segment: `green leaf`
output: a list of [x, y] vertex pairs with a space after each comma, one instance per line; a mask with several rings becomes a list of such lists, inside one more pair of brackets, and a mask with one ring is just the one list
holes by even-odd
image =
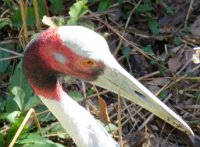
[[169, 92], [166, 90], [164, 91], [163, 91], [159, 94], [159, 98], [162, 100], [163, 100], [168, 96]]
[[11, 24], [11, 20], [8, 18], [3, 18], [1, 19], [0, 20], [0, 30], [6, 26]]
[[27, 133], [25, 134], [18, 139], [17, 144], [24, 144], [25, 147], [39, 147], [37, 146], [42, 147], [64, 147], [63, 145], [58, 143], [54, 143], [54, 142], [48, 139], [43, 137], [44, 136], [40, 136], [38, 133], [33, 133], [27, 134]]
[[[52, 134], [57, 134], [58, 137], [64, 139], [66, 138], [66, 134], [63, 134], [63, 132], [66, 132], [64, 128], [62, 127], [60, 123], [55, 123], [51, 125], [51, 129], [49, 130], [48, 128], [49, 135]], [[62, 133], [59, 133], [60, 132]]]
[[26, 111], [30, 109], [32, 107], [37, 105], [41, 102], [38, 96], [34, 95], [31, 87], [27, 81], [23, 73], [22, 68], [21, 61], [17, 66], [12, 77], [11, 78], [9, 82], [9, 88], [10, 90], [13, 94], [13, 99], [17, 104], [20, 110], [22, 111]]
[[176, 45], [180, 45], [181, 43], [181, 39], [180, 38], [175, 36], [174, 38], [173, 36], [173, 43]]
[[17, 28], [22, 27], [22, 20], [20, 10], [19, 9], [13, 13], [12, 18], [12, 23], [14, 27], [19, 27]]
[[[5, 61], [0, 61], [0, 72], [5, 72], [10, 62], [10, 60], [3, 60]], [[11, 56], [10, 55], [8, 52], [7, 52], [0, 50], [0, 59], [6, 58]]]
[[[9, 68], [8, 69], [10, 62], [10, 60], [3, 60], [5, 61], [0, 61], [0, 72], [4, 72], [9, 73], [7, 72]], [[4, 44], [0, 45], [0, 47], [4, 49], [11, 50], [15, 49], [14, 45], [9, 43], [8, 44]], [[10, 57], [10, 53], [9, 53], [6, 51], [0, 50], [0, 59], [6, 58]]]
[[6, 101], [4, 101], [3, 105], [5, 108], [7, 113], [8, 112], [9, 113], [15, 111], [15, 110], [19, 110], [19, 106], [18, 108], [17, 103], [13, 100], [14, 99], [9, 97]]
[[162, 76], [164, 76], [166, 72], [164, 68], [159, 68], [159, 74]]
[[119, 128], [117, 126], [112, 123], [108, 123], [110, 124], [106, 125], [106, 127], [105, 127], [107, 131], [108, 131], [112, 132], [117, 130]]
[[43, 18], [44, 15], [46, 15], [45, 7], [44, 2], [43, 0], [38, 0], [39, 14], [41, 19], [42, 18]]
[[154, 55], [154, 53], [152, 49], [151, 45], [147, 45], [147, 46], [142, 48], [142, 50], [143, 50], [150, 55]]
[[0, 145], [1, 147], [5, 146], [5, 144], [4, 137], [2, 133], [0, 133]]
[[11, 123], [15, 123], [19, 116], [20, 116], [21, 112], [19, 111], [14, 111], [10, 113], [2, 113], [0, 116], [0, 120], [5, 120], [6, 119]]
[[32, 93], [32, 89], [31, 87], [27, 81], [23, 73], [22, 68], [22, 62], [19, 62], [19, 63], [16, 68], [14, 72], [12, 77], [10, 79], [9, 83], [9, 87], [10, 91], [16, 86], [21, 87], [19, 88], [23, 89], [24, 93], [25, 93], [25, 97], [31, 97], [33, 92]]
[[63, 132], [65, 132], [64, 128], [60, 125], [62, 124], [56, 122], [56, 123], [53, 124], [53, 122], [51, 127], [50, 131], [48, 127], [49, 133]]
[[[51, 122], [56, 120], [55, 116], [51, 113], [46, 113], [39, 115], [38, 118], [40, 122], [46, 122], [51, 121]], [[39, 105], [37, 108], [37, 112], [41, 112], [46, 111], [48, 110], [46, 106], [44, 105]]]
[[84, 97], [83, 97], [81, 93], [77, 91], [72, 91], [68, 92], [68, 95], [74, 99], [76, 101], [82, 101]]
[[[27, 25], [30, 26], [34, 26], [36, 24], [36, 20], [35, 15], [34, 8], [29, 7], [27, 10]], [[17, 28], [22, 27], [22, 21], [20, 9], [19, 9], [13, 13], [12, 18], [12, 22], [14, 27], [19, 27]]]
[[142, 3], [137, 7], [136, 11], [139, 12], [143, 12], [152, 11], [153, 9], [152, 4], [151, 6], [151, 1], [149, 0], [144, 0], [143, 3]]
[[111, 123], [109, 123], [109, 124], [105, 126], [100, 120], [96, 120], [103, 126], [104, 126], [105, 129], [109, 132], [109, 131], [112, 132], [117, 130], [118, 128], [115, 124]]
[[29, 97], [24, 106], [24, 111], [27, 111], [31, 108], [35, 106], [36, 106], [41, 103], [41, 101], [39, 97], [35, 94], [31, 97]]
[[101, 0], [97, 10], [98, 12], [102, 12], [107, 10], [112, 4], [112, 0]]
[[86, 96], [90, 96], [94, 94], [95, 94], [96, 91], [93, 89], [89, 89], [86, 94]]
[[46, 144], [47, 142], [46, 138], [45, 138], [41, 136], [37, 133], [29, 133], [31, 134], [26, 134], [21, 137], [21, 138], [16, 142], [20, 144], [31, 143], [35, 144], [36, 143], [42, 144]]
[[159, 34], [159, 30], [160, 32], [159, 27], [159, 26], [158, 22], [154, 19], [149, 21], [148, 22], [148, 26], [152, 33], [155, 35]]
[[[8, 131], [7, 132], [6, 139], [5, 139], [7, 143], [10, 143], [13, 138], [13, 137], [16, 133], [16, 132], [20, 126], [24, 118], [21, 117], [17, 119], [18, 120], [14, 122], [16, 123], [11, 124], [11, 125]], [[25, 132], [25, 127], [24, 130]]]
[[61, 26], [65, 25], [65, 19], [61, 17], [59, 17], [58, 20], [58, 24], [56, 25]]
[[57, 14], [61, 12], [62, 10], [63, 5], [64, 1], [62, 0], [50, 0], [51, 5], [51, 9], [53, 13]]
[[152, 65], [156, 65], [157, 61], [155, 60], [151, 60], [150, 63]]
[[32, 40], [37, 38], [39, 34], [40, 35], [42, 33], [34, 33], [33, 35], [32, 33], [31, 40]]
[[7, 115], [6, 114], [6, 119], [11, 123], [15, 123], [20, 115], [22, 113], [19, 111], [14, 111], [10, 113], [6, 113]]
[[20, 87], [17, 86], [13, 87], [14, 88], [10, 91], [14, 94], [15, 97], [13, 98], [17, 104], [20, 110], [23, 111], [24, 107], [24, 103], [25, 93], [24, 92]]
[[190, 31], [190, 27], [187, 25], [189, 24], [185, 25], [184, 24], [183, 34], [185, 35], [189, 33]]
[[123, 48], [122, 49], [122, 53], [129, 61], [129, 58], [131, 50], [129, 47], [125, 47]]
[[171, 14], [175, 13], [174, 12], [173, 7], [169, 6], [167, 7], [166, 8], [166, 13]]
[[68, 25], [73, 25], [77, 24], [77, 22], [81, 16], [83, 16], [86, 12], [87, 14], [88, 7], [85, 5], [87, 4], [87, 0], [81, 0], [83, 1], [78, 1], [71, 6], [70, 9], [69, 13], [70, 17], [70, 18], [67, 22]]

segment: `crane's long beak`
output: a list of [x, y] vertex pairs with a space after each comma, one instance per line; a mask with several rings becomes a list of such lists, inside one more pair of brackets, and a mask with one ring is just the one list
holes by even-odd
[[101, 87], [109, 90], [117, 94], [120, 94], [120, 96], [124, 97], [148, 110], [154, 114], [167, 122], [176, 128], [188, 134], [193, 136], [194, 134], [190, 127], [175, 113], [167, 106], [162, 102], [146, 88], [119, 65], [115, 59], [109, 59], [109, 60], [106, 64], [105, 62], [106, 67], [104, 73], [105, 74], [100, 75], [97, 80], [91, 82], [91, 83]]

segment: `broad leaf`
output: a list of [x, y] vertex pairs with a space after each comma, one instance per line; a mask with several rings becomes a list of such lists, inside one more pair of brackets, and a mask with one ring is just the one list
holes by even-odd
[[48, 139], [43, 137], [44, 136], [41, 136], [37, 133], [32, 133], [28, 134], [24, 134], [21, 138], [18, 139], [17, 144], [20, 144], [26, 147], [39, 147], [37, 146], [42, 147], [64, 147], [63, 145], [58, 143], [54, 143], [54, 142]]
[[0, 116], [0, 120], [6, 119], [11, 123], [15, 123], [20, 115], [22, 113], [19, 111], [14, 111], [10, 113], [2, 113]]
[[151, 1], [149, 0], [145, 0], [137, 7], [136, 11], [139, 12], [144, 12], [153, 10], [153, 8], [151, 4]]
[[62, 11], [63, 3], [65, 1], [61, 0], [49, 0], [51, 4], [51, 9], [54, 14], [57, 14], [61, 12]]
[[70, 9], [69, 13], [70, 17], [70, 18], [67, 22], [68, 25], [75, 25], [80, 17], [84, 15], [86, 12], [87, 14], [88, 7], [87, 9], [86, 3], [87, 5], [87, 0], [81, 0], [83, 1], [78, 1], [71, 6]]
[[11, 78], [9, 82], [9, 87], [10, 91], [16, 86], [21, 87], [19, 88], [23, 89], [24, 92], [26, 97], [28, 97], [32, 96], [32, 92], [33, 94], [32, 90], [31, 86], [30, 86], [25, 77], [22, 70], [22, 63], [20, 62], [17, 66], [12, 77]]
[[1, 147], [5, 146], [5, 144], [4, 137], [2, 133], [0, 133], [0, 145]]
[[96, 11], [101, 12], [106, 11], [112, 4], [112, 0], [101, 0], [99, 6], [98, 5], [98, 10]]
[[148, 22], [148, 26], [152, 33], [155, 35], [159, 34], [159, 30], [160, 31], [158, 22], [154, 19], [149, 21]]
[[11, 24], [11, 20], [8, 18], [3, 18], [1, 19], [0, 20], [0, 30], [6, 26]]
[[11, 90], [14, 95], [14, 98], [13, 98], [17, 104], [20, 110], [23, 111], [24, 107], [24, 103], [25, 93], [24, 92], [20, 87], [16, 86]]
[[123, 49], [122, 47], [122, 52], [125, 57], [129, 60], [129, 58], [131, 50], [129, 47], [124, 47]]
[[71, 91], [67, 93], [69, 94], [68, 95], [76, 101], [82, 101], [84, 97], [83, 97], [81, 93], [77, 91]]
[[151, 45], [147, 45], [147, 46], [142, 48], [142, 50], [143, 50], [150, 55], [154, 55], [154, 53], [152, 49]]
[[21, 61], [17, 66], [12, 77], [11, 78], [9, 82], [10, 82], [9, 88], [13, 95], [13, 98], [17, 104], [21, 111], [26, 111], [30, 109], [31, 107], [35, 106], [41, 102], [38, 96], [34, 95], [31, 87], [27, 81], [23, 73], [22, 68]]
[[[27, 25], [30, 26], [34, 26], [36, 24], [36, 20], [35, 15], [34, 8], [29, 7], [27, 10]], [[17, 28], [22, 27], [22, 21], [20, 9], [16, 10], [18, 11], [15, 11], [12, 17], [12, 22], [14, 27], [19, 27]]]
[[[3, 60], [5, 61], [0, 61], [0, 72], [5, 72], [10, 62], [10, 60]], [[10, 53], [0, 50], [0, 59], [6, 58], [10, 56]]]

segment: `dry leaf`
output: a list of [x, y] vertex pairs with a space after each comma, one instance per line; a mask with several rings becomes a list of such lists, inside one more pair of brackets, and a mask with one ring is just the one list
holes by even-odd
[[165, 84], [170, 82], [170, 79], [168, 78], [163, 78], [165, 77], [161, 78], [153, 78], [153, 80], [148, 82], [147, 83], [147, 84], [157, 86], [164, 86]]
[[54, 21], [52, 17], [43, 16], [42, 22], [46, 25], [52, 28], [57, 27], [57, 26]]
[[195, 21], [190, 27], [191, 34], [185, 36], [185, 37], [183, 38], [189, 42], [199, 45], [200, 43], [200, 16], [198, 16]]
[[107, 105], [105, 101], [101, 98], [99, 96], [98, 100], [98, 104], [100, 108], [99, 116], [101, 121], [105, 124], [107, 124], [111, 121], [110, 120], [108, 113]]
[[198, 16], [194, 23], [190, 26], [190, 30], [192, 34], [192, 35], [200, 37], [200, 16]]
[[176, 58], [170, 58], [168, 62], [166, 63], [168, 63], [168, 67], [170, 72], [176, 72], [181, 66], [181, 65], [180, 61]]

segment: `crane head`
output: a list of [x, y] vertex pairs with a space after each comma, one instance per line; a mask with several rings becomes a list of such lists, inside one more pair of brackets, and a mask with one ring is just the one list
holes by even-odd
[[[57, 76], [62, 75], [71, 76], [80, 79], [84, 80], [93, 84], [109, 90], [124, 97], [148, 110], [160, 118], [164, 120], [176, 128], [190, 135], [194, 135], [191, 129], [181, 118], [162, 102], [139, 82], [133, 77], [124, 69], [120, 65], [115, 59], [110, 52], [106, 40], [100, 35], [95, 32], [84, 27], [78, 26], [64, 26], [62, 27], [50, 29], [44, 32], [40, 35], [28, 45], [28, 49], [25, 54], [30, 54], [24, 58], [28, 58], [29, 62], [26, 62], [24, 66], [25, 72], [30, 82], [37, 87], [42, 88], [47, 87], [56, 81]], [[37, 69], [41, 70], [37, 72], [43, 73], [44, 79], [39, 76], [40, 75], [35, 74]], [[31, 56], [36, 56], [37, 61], [30, 61]], [[48, 85], [45, 83], [49, 83], [50, 78], [52, 83]], [[36, 70], [31, 71], [32, 67]], [[48, 79], [45, 81], [41, 80]]]

